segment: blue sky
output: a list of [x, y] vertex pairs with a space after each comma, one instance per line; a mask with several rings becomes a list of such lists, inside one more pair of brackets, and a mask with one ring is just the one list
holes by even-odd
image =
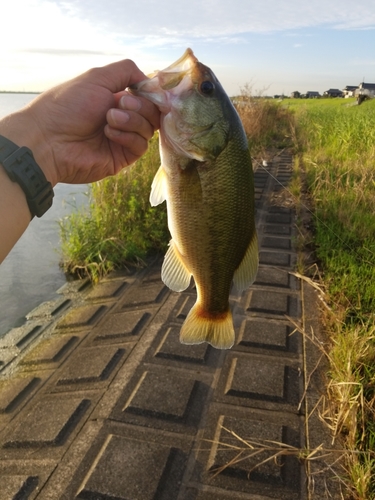
[[18, 0], [2, 5], [2, 20], [7, 19], [0, 31], [0, 90], [40, 91], [74, 76], [94, 66], [99, 66], [124, 58], [132, 58], [145, 73], [166, 67], [183, 54], [186, 47], [191, 47], [197, 57], [215, 72], [229, 95], [236, 95], [248, 83], [255, 94], [290, 94], [294, 89], [304, 93], [309, 90], [319, 91], [359, 84], [364, 79], [369, 82], [375, 83], [375, 0], [367, 0], [364, 9], [355, 7], [352, 1], [346, 0], [194, 0], [179, 3], [175, 0], [137, 0], [130, 2], [123, 0]]

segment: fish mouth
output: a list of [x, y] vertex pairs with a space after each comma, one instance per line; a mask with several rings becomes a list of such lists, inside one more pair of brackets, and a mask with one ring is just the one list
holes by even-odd
[[180, 58], [165, 69], [157, 73], [158, 78], [160, 87], [164, 90], [170, 90], [175, 87], [179, 85], [183, 78], [189, 74], [198, 62], [198, 59], [194, 56], [193, 49], [187, 48], [184, 54]]
[[193, 87], [193, 75], [200, 64], [198, 60], [194, 55], [192, 49], [188, 48], [185, 52], [179, 59], [163, 70], [154, 72], [148, 79], [132, 85], [127, 89], [133, 94], [145, 97], [158, 106], [161, 112], [167, 112], [170, 107], [168, 92], [177, 87], [182, 83], [182, 87], [179, 87], [178, 92], [188, 90]]

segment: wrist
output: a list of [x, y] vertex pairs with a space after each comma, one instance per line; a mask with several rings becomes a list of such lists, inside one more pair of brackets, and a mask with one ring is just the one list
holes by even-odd
[[21, 188], [26, 198], [27, 203], [32, 216], [40, 217], [51, 207], [54, 194], [51, 183], [46, 178], [43, 171], [36, 162], [30, 149], [24, 146], [20, 148], [15, 143], [0, 134], [0, 163], [11, 181], [18, 184]]
[[19, 148], [26, 147], [30, 149], [36, 162], [43, 172], [47, 180], [51, 183], [52, 187], [56, 185], [58, 180], [54, 167], [54, 158], [48, 140], [43, 135], [37, 123], [33, 118], [28, 108], [23, 110], [9, 115], [0, 121], [0, 135], [16, 144]]

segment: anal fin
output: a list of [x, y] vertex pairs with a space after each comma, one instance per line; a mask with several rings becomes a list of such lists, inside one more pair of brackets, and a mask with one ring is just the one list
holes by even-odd
[[162, 280], [171, 290], [179, 292], [185, 290], [189, 286], [191, 279], [191, 274], [185, 265], [182, 257], [173, 240], [171, 239], [168, 250], [164, 258], [161, 275]]
[[234, 274], [233, 280], [237, 290], [241, 292], [249, 287], [254, 281], [256, 277], [259, 262], [259, 258], [258, 241], [256, 231], [254, 230], [253, 236], [246, 251], [245, 255], [239, 266], [236, 270]]

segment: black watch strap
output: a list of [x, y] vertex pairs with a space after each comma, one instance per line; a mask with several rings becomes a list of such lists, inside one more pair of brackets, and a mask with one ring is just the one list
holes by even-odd
[[35, 216], [40, 217], [51, 207], [54, 194], [51, 183], [46, 178], [42, 170], [36, 162], [30, 149], [26, 147], [20, 147], [11, 141], [0, 135], [0, 164], [2, 164], [10, 179], [20, 185], [26, 196], [27, 202], [33, 218]]

